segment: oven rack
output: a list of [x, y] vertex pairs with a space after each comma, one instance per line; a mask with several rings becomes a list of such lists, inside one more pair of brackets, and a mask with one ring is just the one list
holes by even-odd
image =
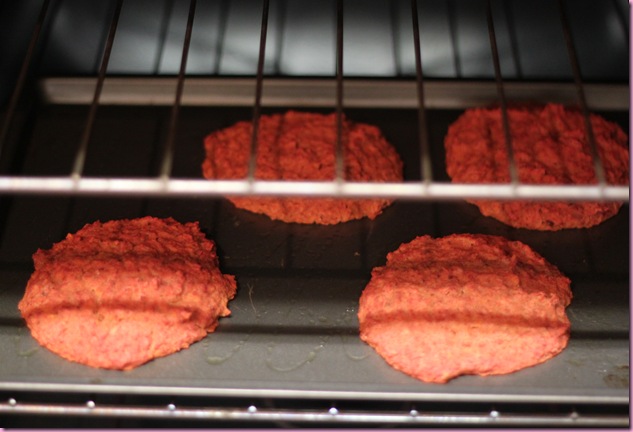
[[[263, 195], [286, 196], [371, 197], [419, 200], [450, 200], [480, 198], [526, 200], [611, 201], [629, 201], [629, 186], [607, 184], [594, 141], [589, 116], [589, 109], [628, 109], [628, 85], [584, 84], [563, 0], [558, 1], [562, 29], [574, 79], [572, 83], [536, 83], [507, 81], [502, 77], [491, 0], [486, 3], [487, 25], [495, 74], [494, 81], [468, 82], [460, 81], [436, 82], [426, 79], [422, 72], [418, 2], [411, 0], [412, 31], [414, 38], [416, 75], [414, 80], [347, 80], [344, 75], [344, 48], [343, 0], [336, 1], [336, 74], [332, 78], [316, 80], [286, 80], [265, 77], [264, 70], [270, 4], [268, 0], [262, 2], [261, 32], [256, 77], [243, 79], [187, 77], [187, 62], [197, 1], [190, 0], [179, 72], [177, 78], [127, 78], [109, 76], [107, 72], [123, 2], [118, 0], [113, 12], [97, 78], [43, 78], [39, 86], [45, 102], [52, 104], [87, 104], [89, 111], [71, 171], [67, 176], [0, 175], [0, 194], [36, 194], [188, 196]], [[511, 181], [505, 184], [459, 184], [437, 181], [431, 169], [426, 113], [428, 109], [498, 104], [503, 111], [504, 128], [508, 131], [507, 101], [527, 101], [540, 99], [579, 106], [585, 116], [586, 132], [592, 153], [597, 182], [590, 185], [545, 185], [523, 184], [518, 180], [508, 132], [506, 140]], [[336, 177], [330, 182], [261, 181], [253, 176], [257, 149], [256, 134], [261, 109], [270, 106], [329, 107], [336, 111], [339, 130], [336, 146]], [[347, 107], [367, 107], [410, 108], [418, 110], [419, 143], [411, 143], [419, 147], [421, 179], [394, 183], [349, 182], [343, 179], [340, 128], [343, 112]], [[185, 105], [253, 106], [253, 138], [249, 174], [244, 180], [208, 180], [171, 177], [180, 108]], [[132, 105], [167, 105], [172, 107], [169, 128], [164, 139], [160, 172], [157, 176], [128, 178], [84, 176], [83, 170], [98, 107], [111, 104]], [[50, 0], [44, 0], [0, 133], [0, 157], [12, 124], [49, 8]]]
[[348, 198], [384, 198], [418, 200], [439, 200], [488, 199], [592, 201], [629, 201], [629, 188], [622, 186], [607, 186], [600, 184], [595, 186], [553, 185], [527, 185], [514, 183], [498, 185], [480, 184], [414, 183], [326, 182], [295, 181], [227, 180], [198, 180], [115, 178], [57, 177], [0, 177], [0, 192], [18, 194], [63, 194], [101, 196], [121, 195], [128, 196], [140, 195], [145, 196], [243, 196], [247, 195], [268, 196], [286, 196]]
[[272, 425], [286, 427], [312, 425], [360, 426], [387, 425], [394, 427], [454, 426], [471, 427], [554, 427], [575, 428], [602, 427], [616, 428], [627, 427], [629, 423], [628, 415], [624, 412], [608, 413], [596, 411], [596, 407], [571, 406], [557, 407], [552, 405], [532, 406], [530, 412], [522, 412], [521, 408], [507, 404], [503, 406], [487, 405], [479, 407], [471, 405], [465, 411], [463, 407], [442, 405], [440, 409], [432, 404], [399, 404], [393, 407], [386, 403], [382, 403], [382, 408], [369, 410], [342, 403], [315, 402], [301, 408], [286, 406], [278, 400], [274, 402], [269, 400], [255, 402], [239, 401], [228, 406], [226, 402], [213, 406], [211, 401], [206, 401], [204, 406], [181, 406], [175, 403], [156, 405], [98, 403], [91, 399], [82, 404], [42, 403], [22, 402], [12, 397], [0, 403], [0, 414], [15, 416], [41, 415], [89, 420], [95, 419], [102, 424], [109, 419], [119, 423], [150, 420], [158, 422], [164, 427], [166, 421], [182, 425], [187, 421], [194, 421], [198, 424], [212, 421], [216, 428], [219, 422], [227, 425], [244, 424]]

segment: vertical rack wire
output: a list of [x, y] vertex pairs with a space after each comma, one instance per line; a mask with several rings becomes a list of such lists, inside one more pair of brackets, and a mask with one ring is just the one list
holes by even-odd
[[487, 24], [494, 69], [496, 86], [498, 96], [500, 103], [500, 108], [502, 119], [502, 125], [504, 133], [504, 139], [509, 165], [509, 174], [511, 184], [516, 185], [518, 182], [518, 174], [512, 146], [512, 141], [509, 122], [507, 103], [501, 71], [499, 55], [493, 17], [491, 0], [487, 0], [486, 9]]
[[217, 38], [213, 46], [213, 51], [215, 54], [211, 69], [212, 74], [220, 75], [221, 67], [221, 62], [224, 53], [229, 9], [230, 0], [219, 0], [219, 16], [217, 32]]
[[253, 107], [252, 124], [252, 131], [250, 147], [250, 154], [248, 170], [248, 179], [251, 184], [254, 182], [256, 167], [259, 123], [261, 114], [261, 102], [263, 87], [263, 80], [265, 57], [269, 9], [269, 0], [264, 0], [262, 7], [262, 14], [259, 51], [257, 67], [256, 78], [255, 99]]
[[110, 26], [103, 55], [98, 74], [97, 82], [89, 112], [74, 161], [71, 176], [75, 180], [79, 180], [82, 175], [84, 167], [89, 143], [93, 128], [106, 74], [113, 43], [118, 25], [120, 14], [122, 8], [123, 0], [118, 0], [115, 7]]
[[390, 7], [389, 9], [390, 23], [392, 38], [392, 44], [391, 48], [393, 51], [393, 69], [397, 78], [403, 76], [402, 64], [403, 64], [402, 56], [400, 50], [399, 44], [400, 38], [400, 20], [398, 6], [398, 2], [394, 1], [389, 2]]
[[160, 178], [164, 181], [168, 181], [171, 174], [173, 163], [175, 138], [183, 91], [190, 43], [196, 6], [196, 0], [190, 0], [188, 17], [182, 52], [179, 72], [177, 81], [177, 85], [175, 99], [171, 112], [169, 125], [160, 172]]
[[580, 67], [577, 56], [570, 27], [565, 10], [564, 1], [558, 0], [558, 6], [561, 25], [574, 80], [578, 102], [583, 115], [585, 130], [593, 163], [594, 170], [597, 182], [600, 187], [605, 187], [605, 174], [603, 165], [599, 155], [588, 108], [586, 100]]
[[455, 73], [455, 78], [459, 79], [462, 78], [462, 68], [461, 61], [459, 55], [457, 36], [457, 22], [455, 0], [447, 0], [447, 10], [449, 30], [450, 36], [450, 40], [452, 52], [452, 57], [454, 65]]
[[20, 69], [16, 83], [9, 102], [6, 114], [0, 133], [0, 155], [2, 154], [2, 150], [19, 101], [26, 79], [37, 43], [38, 43], [43, 25], [46, 18], [50, 3], [50, 0], [45, 0], [42, 5], [33, 31], [28, 46], [26, 54]]
[[285, 0], [277, 0], [276, 5], [276, 9], [273, 9], [276, 20], [273, 30], [275, 30], [275, 40], [274, 51], [276, 54], [274, 57], [273, 70], [276, 75], [283, 75], [282, 66], [282, 54], [284, 41], [283, 36], [286, 30], [287, 20], [287, 4]]
[[516, 79], [523, 79], [523, 66], [522, 66], [519, 54], [519, 43], [516, 28], [513, 3], [509, 1], [503, 1], [502, 5], [505, 18], [508, 24], [508, 33], [509, 41], [513, 63], [516, 69]]
[[157, 39], [157, 54], [155, 57], [152, 69], [154, 74], [159, 75], [167, 41], [170, 16], [173, 10], [175, 0], [167, 0], [162, 7], [162, 15], [159, 22], [160, 22]]
[[343, 136], [343, 75], [344, 27], [344, 19], [343, 0], [337, 0], [336, 7], [336, 141], [335, 158], [336, 162], [335, 171], [336, 182], [341, 183], [344, 179], [344, 159]]
[[618, 6], [617, 0], [611, 0], [611, 4], [617, 18], [621, 32], [625, 35], [629, 35], [629, 38], [625, 38], [625, 42], [627, 45], [627, 52], [630, 52], [631, 40], [629, 29], [629, 24], [631, 21], [631, 7], [633, 1], [629, 0], [629, 17], [628, 15], [629, 20], [627, 22], [627, 15], [624, 10], [625, 9]]
[[420, 148], [420, 161], [421, 177], [424, 183], [431, 184], [433, 177], [429, 145], [427, 116], [425, 106], [424, 85], [421, 55], [421, 48], [418, 9], [417, 0], [411, 0], [411, 8], [415, 55], [416, 77], [418, 104], [418, 133]]

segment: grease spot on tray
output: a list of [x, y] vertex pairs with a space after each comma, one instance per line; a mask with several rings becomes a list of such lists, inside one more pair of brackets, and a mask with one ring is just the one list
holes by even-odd
[[306, 364], [311, 362], [317, 357], [318, 347], [314, 350], [309, 352], [305, 358], [301, 360], [293, 360], [289, 361], [286, 359], [282, 360], [277, 358], [273, 355], [274, 347], [269, 345], [267, 348], [269, 354], [266, 359], [266, 365], [271, 369], [277, 372], [290, 372], [298, 369]]
[[630, 377], [629, 366], [627, 365], [623, 365], [617, 367], [611, 372], [606, 375], [603, 379], [606, 385], [611, 388], [629, 388]]
[[567, 363], [575, 367], [580, 367], [584, 365], [584, 362], [580, 360], [574, 359], [569, 359], [568, 358]]
[[289, 372], [294, 371], [315, 360], [319, 352], [325, 348], [330, 336], [321, 336], [319, 344], [312, 346], [310, 350], [298, 350], [294, 349], [292, 352], [284, 349], [284, 345], [278, 346], [273, 342], [269, 342], [266, 347], [267, 353], [265, 362], [267, 367], [277, 372]]
[[356, 304], [348, 305], [343, 315], [342, 321], [345, 325], [354, 329], [355, 330], [340, 335], [345, 355], [350, 359], [356, 361], [364, 360], [366, 358], [371, 354], [371, 350], [369, 350], [367, 345], [360, 340], [357, 327], [358, 327], [357, 318]]
[[363, 360], [367, 358], [370, 354], [364, 345], [358, 348], [358, 355], [357, 353], [353, 353], [351, 349], [348, 347], [345, 348], [345, 355], [352, 360], [357, 361]]
[[[277, 372], [285, 373], [294, 371], [314, 361], [322, 351], [326, 349], [332, 336], [338, 333], [337, 326], [341, 324], [339, 318], [332, 322], [332, 318], [320, 313], [315, 313], [309, 306], [299, 305], [292, 298], [289, 302], [290, 306], [286, 312], [280, 326], [287, 322], [302, 323], [304, 327], [302, 331], [306, 331], [308, 336], [303, 340], [306, 342], [292, 343], [287, 342], [288, 335], [273, 334], [273, 339], [266, 346], [266, 354], [265, 363], [268, 368]], [[278, 342], [283, 335], [283, 344]]]
[[39, 345], [32, 346], [27, 348], [23, 346], [22, 342], [22, 338], [19, 336], [15, 336], [13, 340], [14, 342], [17, 354], [20, 357], [29, 357], [35, 354], [39, 349]]
[[239, 341], [238, 344], [231, 348], [227, 354], [219, 356], [217, 355], [211, 355], [206, 357], [206, 362], [211, 365], [218, 365], [223, 363], [229, 359], [239, 351], [247, 342], [248, 338], [246, 338]]

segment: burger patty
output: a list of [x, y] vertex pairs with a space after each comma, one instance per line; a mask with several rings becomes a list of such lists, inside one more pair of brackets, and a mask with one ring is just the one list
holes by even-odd
[[506, 374], [544, 362], [562, 351], [569, 340], [570, 323], [564, 311], [572, 299], [569, 279], [523, 243], [507, 240], [499, 236], [456, 234], [441, 238], [419, 237], [388, 254], [386, 265], [373, 269], [370, 281], [361, 295], [358, 314], [361, 339], [367, 343], [394, 368], [425, 382], [443, 383], [464, 374], [487, 375]]
[[48, 250], [38, 250], [33, 257], [35, 270], [28, 282], [25, 294], [18, 306], [34, 338], [42, 345], [65, 359], [98, 368], [128, 370], [155, 358], [176, 352], [203, 338], [217, 327], [219, 318], [231, 314], [226, 304], [236, 293], [235, 277], [220, 273], [214, 242], [206, 239], [196, 223], [182, 224], [172, 219], [145, 218], [139, 219], [97, 222], [85, 226], [75, 234], [71, 234]]
[[[289, 111], [283, 114], [264, 115], [259, 118], [255, 178], [263, 180], [316, 181], [332, 181], [335, 177], [337, 130], [336, 114], [327, 115]], [[273, 219], [304, 224], [334, 224], [364, 217], [374, 219], [392, 201], [384, 199], [344, 199], [328, 198], [228, 197], [230, 201], [239, 208], [266, 215]], [[342, 143], [344, 158], [344, 178], [349, 181], [392, 182], [402, 181], [402, 163], [398, 154], [376, 127], [343, 119], [342, 130]], [[203, 176], [209, 179], [247, 179], [251, 146], [252, 126], [251, 121], [242, 121], [230, 127], [211, 133], [204, 141], [206, 156], [202, 166]]]
[[[597, 182], [591, 152], [585, 131], [585, 122], [582, 113], [556, 104], [550, 104], [540, 107], [517, 107], [508, 109], [509, 127], [514, 158], [520, 182], [528, 184], [592, 184]], [[460, 183], [506, 183], [510, 181], [509, 164], [500, 108], [478, 108], [468, 110], [450, 126], [444, 142], [446, 151], [446, 169], [453, 182]], [[550, 231], [571, 228], [586, 228], [599, 224], [617, 213], [622, 204], [618, 202], [501, 201], [487, 200], [471, 200], [483, 213], [513, 227]], [[599, 155], [603, 165], [607, 184], [624, 185], [629, 183], [629, 161], [628, 138], [619, 126], [596, 115], [591, 115], [590, 119]]]

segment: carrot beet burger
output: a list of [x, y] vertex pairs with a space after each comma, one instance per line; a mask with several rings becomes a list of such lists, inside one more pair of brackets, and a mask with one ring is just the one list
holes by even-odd
[[[263, 115], [259, 120], [255, 177], [260, 180], [319, 181], [331, 181], [335, 178], [337, 130], [336, 115], [289, 111], [283, 114]], [[267, 215], [272, 219], [305, 224], [335, 224], [365, 217], [375, 219], [391, 201], [386, 199], [360, 199], [265, 197], [227, 197], [236, 207]], [[399, 156], [377, 127], [344, 119], [342, 126], [342, 142], [344, 158], [344, 177], [346, 181], [391, 182], [402, 181], [402, 163]], [[251, 121], [243, 121], [210, 134], [204, 140], [205, 158], [202, 166], [203, 174], [207, 179], [243, 179], [247, 177], [251, 149], [252, 125]]]
[[[580, 112], [554, 103], [543, 106], [512, 107], [508, 109], [508, 120], [514, 160], [517, 168], [519, 181], [528, 184], [596, 184], [596, 179], [591, 147], [587, 137], [584, 115]], [[455, 183], [506, 183], [510, 181], [508, 153], [500, 108], [477, 108], [467, 110], [449, 128], [445, 140], [447, 172]], [[571, 228], [587, 228], [601, 223], [617, 213], [621, 206], [621, 202], [588, 202], [536, 201], [514, 200], [502, 201], [477, 199], [470, 201], [479, 207], [482, 213], [513, 227], [549, 231]], [[608, 121], [592, 113], [590, 120], [597, 150], [605, 172], [605, 179], [608, 184], [625, 185], [629, 183], [629, 153], [627, 136], [617, 124]]]
[[236, 284], [234, 277], [220, 273], [214, 242], [206, 239], [196, 223], [182, 224], [174, 220], [146, 217], [139, 219], [95, 222], [68, 236], [49, 250], [39, 250], [33, 255], [35, 270], [27, 284], [25, 295], [19, 304], [19, 309], [35, 339], [46, 348], [66, 359], [93, 367], [124, 370], [132, 369], [152, 359], [176, 352], [203, 338], [217, 327], [219, 318], [231, 314], [226, 303], [235, 296]]
[[437, 239], [426, 236], [416, 238], [388, 255], [386, 266], [374, 268], [370, 281], [361, 295], [359, 309], [360, 337], [377, 351], [392, 367], [425, 382], [444, 383], [460, 375], [487, 375], [506, 374], [544, 362], [561, 352], [566, 347], [569, 337], [570, 323], [564, 311], [572, 297], [569, 279], [523, 243], [496, 236], [457, 234]]

